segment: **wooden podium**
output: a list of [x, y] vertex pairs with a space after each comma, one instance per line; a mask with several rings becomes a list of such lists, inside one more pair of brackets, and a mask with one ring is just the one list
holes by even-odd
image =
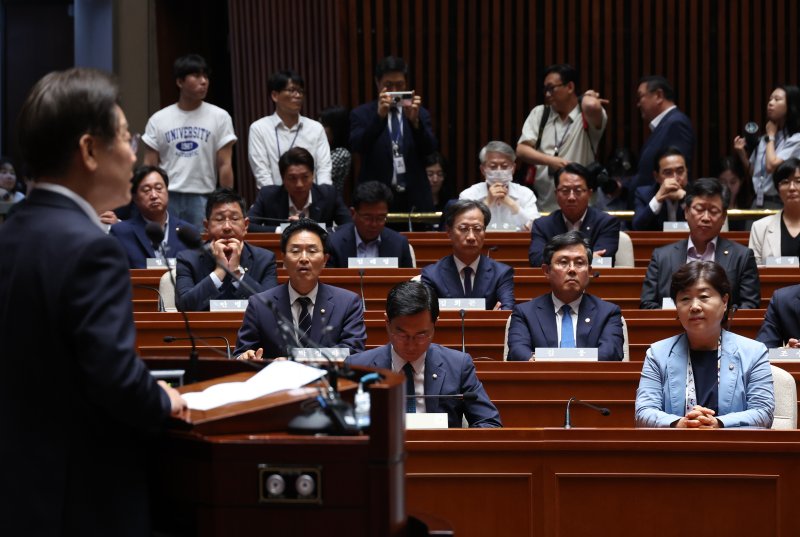
[[[380, 371], [386, 379], [371, 385], [371, 427], [369, 436], [297, 436], [286, 433], [289, 420], [302, 412], [300, 405], [318, 392], [316, 387], [281, 392], [245, 402], [231, 404], [204, 412], [192, 410], [192, 424], [183, 430], [170, 430], [159, 450], [156, 465], [158, 477], [153, 495], [155, 528], [166, 535], [224, 536], [273, 535], [330, 535], [335, 527], [350, 536], [406, 535], [404, 453], [404, 378], [389, 371]], [[198, 391], [216, 383], [247, 380], [254, 373], [239, 373], [214, 380], [181, 387], [181, 392]], [[284, 494], [270, 494], [271, 487], [282, 480], [286, 486]], [[339, 381], [352, 396], [353, 382]]]

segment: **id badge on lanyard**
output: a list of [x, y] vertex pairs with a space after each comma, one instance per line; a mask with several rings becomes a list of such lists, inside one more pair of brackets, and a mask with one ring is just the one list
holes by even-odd
[[[394, 169], [397, 175], [406, 174], [406, 169], [405, 164], [400, 145], [403, 135], [403, 129], [402, 116], [400, 111], [395, 111], [390, 113], [387, 119], [387, 124], [392, 144], [392, 153]], [[396, 135], [393, 131], [392, 119], [393, 114], [397, 114], [398, 130], [399, 131]]]

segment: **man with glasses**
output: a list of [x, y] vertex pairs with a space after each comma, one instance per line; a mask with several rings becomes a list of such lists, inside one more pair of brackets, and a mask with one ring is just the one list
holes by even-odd
[[123, 250], [115, 238], [107, 236], [97, 214], [131, 202], [130, 175], [137, 156], [131, 150], [127, 118], [119, 105], [119, 90], [111, 77], [95, 70], [81, 68], [47, 74], [32, 89], [20, 111], [15, 140], [24, 167], [36, 185], [14, 216], [0, 226], [0, 335], [3, 373], [0, 377], [0, 420], [3, 432], [0, 454], [5, 462], [0, 487], [0, 526], [3, 535], [118, 535], [150, 537], [148, 465], [153, 432], [166, 426], [169, 416], [189, 420], [187, 405], [179, 393], [162, 381], [157, 382], [137, 355], [129, 271]]
[[592, 251], [588, 242], [580, 232], [572, 230], [556, 236], [549, 240], [544, 249], [542, 269], [551, 287], [551, 292], [515, 307], [512, 313], [508, 334], [509, 361], [533, 361], [535, 348], [597, 348], [599, 361], [619, 361], [623, 359], [623, 335], [620, 309], [617, 305], [604, 301], [585, 292], [590, 282]]
[[163, 246], [168, 258], [172, 258], [187, 248], [177, 235], [177, 229], [184, 226], [191, 225], [177, 217], [168, 210], [169, 197], [168, 188], [169, 183], [167, 174], [163, 169], [151, 166], [140, 166], [134, 172], [131, 182], [131, 192], [136, 210], [128, 220], [119, 221], [111, 227], [109, 233], [118, 239], [126, 252], [131, 269], [147, 268], [147, 259], [161, 257], [161, 253], [154, 250], [153, 244], [146, 232], [146, 225], [151, 222], [157, 223], [164, 232]]
[[352, 354], [365, 350], [366, 331], [361, 297], [349, 291], [321, 283], [319, 278], [329, 256], [326, 232], [311, 220], [303, 219], [289, 225], [283, 232], [281, 238], [281, 250], [284, 256], [283, 263], [288, 275], [288, 282], [250, 297], [242, 325], [238, 333], [235, 354], [238, 359], [258, 360], [289, 356], [290, 348], [298, 346], [293, 337], [287, 334], [283, 321], [293, 323], [295, 335], [302, 347], [318, 346], [322, 348], [339, 347], [348, 348]]
[[437, 149], [438, 143], [432, 130], [430, 113], [422, 106], [422, 96], [416, 90], [410, 98], [404, 98], [396, 92], [411, 92], [415, 89], [408, 85], [406, 64], [401, 58], [390, 56], [379, 61], [375, 71], [375, 84], [379, 93], [378, 100], [360, 105], [350, 113], [350, 144], [353, 151], [362, 155], [359, 182], [377, 180], [391, 187], [395, 195], [390, 212], [423, 211], [433, 210], [433, 204], [430, 185], [424, 169], [424, 159]]
[[559, 209], [546, 216], [534, 221], [531, 232], [531, 243], [529, 249], [529, 260], [532, 267], [542, 266], [544, 246], [554, 237], [573, 230], [581, 232], [587, 239], [595, 257], [615, 257], [618, 248], [620, 224], [618, 219], [589, 206], [589, 202], [594, 189], [594, 177], [585, 167], [575, 163], [571, 163], [556, 172], [554, 177], [555, 191]]
[[681, 266], [688, 262], [699, 260], [716, 262], [724, 269], [732, 286], [732, 295], [728, 304], [739, 309], [760, 308], [760, 281], [753, 250], [719, 236], [726, 217], [730, 193], [727, 187], [714, 178], [701, 178], [690, 184], [686, 198], [686, 216], [689, 227], [689, 238], [655, 249], [648, 267], [641, 294], [641, 309], [662, 309], [663, 298], [670, 297], [670, 287], [673, 273]]
[[275, 112], [256, 121], [250, 126], [248, 142], [248, 155], [250, 166], [259, 188], [269, 185], [282, 185], [282, 175], [279, 169], [279, 159], [285, 152], [294, 147], [306, 148], [313, 156], [316, 164], [315, 183], [320, 184], [332, 184], [331, 173], [332, 167], [329, 143], [324, 129], [321, 123], [300, 114], [304, 100], [304, 79], [297, 73], [290, 70], [282, 70], [272, 74], [268, 81], [268, 89], [275, 107]]
[[244, 200], [235, 192], [229, 189], [218, 189], [208, 197], [204, 223], [208, 236], [208, 247], [214, 256], [214, 260], [202, 250], [184, 250], [178, 254], [176, 272], [176, 304], [181, 311], [209, 311], [210, 300], [226, 300], [247, 299], [251, 294], [249, 290], [227, 274], [218, 264], [224, 266], [258, 292], [277, 286], [277, 274], [274, 254], [268, 250], [249, 245], [244, 241], [249, 221], [244, 212]]
[[524, 162], [537, 168], [533, 185], [539, 210], [543, 212], [550, 212], [558, 208], [554, 190], [553, 175], [557, 170], [572, 162], [586, 166], [596, 160], [597, 149], [607, 124], [607, 116], [603, 106], [609, 102], [600, 98], [599, 93], [591, 89], [578, 96], [578, 73], [570, 64], [556, 64], [548, 67], [544, 74], [543, 91], [545, 104], [536, 106], [526, 119], [516, 149], [517, 156]]
[[515, 304], [513, 284], [514, 271], [512, 267], [496, 261], [482, 254], [487, 224], [491, 221], [491, 214], [487, 206], [481, 201], [467, 200], [457, 200], [448, 206], [445, 217], [447, 232], [453, 248], [453, 254], [443, 258], [436, 263], [422, 268], [421, 281], [432, 287], [440, 298], [485, 298], [486, 309], [511, 310]]
[[[406, 376], [406, 412], [411, 413], [447, 413], [449, 428], [461, 428], [464, 417], [472, 428], [493, 428], [502, 427], [500, 416], [477, 377], [471, 355], [432, 343], [439, 312], [438, 299], [434, 291], [422, 283], [410, 281], [398, 284], [388, 294], [385, 313], [389, 344], [347, 358], [348, 364], [388, 369]], [[462, 398], [452, 396], [469, 394]]]
[[637, 187], [635, 194], [635, 211], [632, 225], [634, 231], [662, 231], [664, 222], [685, 221], [684, 203], [689, 173], [685, 157], [679, 148], [671, 146], [660, 150], [654, 159], [655, 169], [653, 173], [656, 184]]
[[149, 119], [142, 140], [145, 145], [144, 164], [165, 168], [171, 180], [170, 191], [172, 209], [176, 215], [199, 228], [202, 224], [206, 198], [217, 186], [233, 189], [232, 148], [237, 139], [228, 112], [205, 101], [209, 85], [209, 68], [204, 58], [193, 53], [177, 59], [173, 68], [175, 81], [180, 91], [178, 102], [157, 112]]
[[459, 199], [481, 200], [489, 207], [493, 224], [500, 226], [509, 226], [513, 229], [529, 230], [533, 220], [540, 216], [536, 204], [536, 196], [531, 190], [513, 182], [513, 175], [516, 168], [516, 154], [511, 146], [501, 141], [492, 141], [480, 150], [479, 157], [481, 174], [486, 181], [475, 184], [461, 192]]
[[350, 212], [353, 222], [339, 226], [329, 238], [331, 254], [328, 264], [329, 267], [348, 268], [348, 258], [396, 257], [400, 268], [410, 268], [414, 266], [407, 237], [385, 227], [389, 208], [392, 198], [392, 192], [385, 184], [375, 181], [359, 183], [354, 192]]
[[279, 222], [290, 222], [308, 218], [326, 226], [341, 225], [351, 222], [350, 214], [339, 193], [332, 184], [315, 184], [315, 160], [308, 150], [300, 147], [295, 147], [285, 152], [280, 158], [278, 165], [283, 184], [262, 187], [255, 202], [248, 212], [251, 221], [250, 232], [274, 232]]
[[654, 158], [663, 148], [673, 146], [678, 148], [685, 159], [687, 169], [691, 168], [695, 137], [691, 121], [676, 105], [676, 93], [664, 77], [655, 75], [642, 78], [637, 89], [637, 106], [651, 131], [641, 150], [637, 173], [632, 183], [631, 196], [639, 187], [652, 185], [654, 176], [653, 172], [657, 162]]

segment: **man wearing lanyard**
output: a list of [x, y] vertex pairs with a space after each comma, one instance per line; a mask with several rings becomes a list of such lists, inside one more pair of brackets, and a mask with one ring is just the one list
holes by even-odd
[[376, 68], [375, 80], [379, 95], [378, 100], [360, 105], [351, 112], [350, 142], [352, 150], [360, 154], [362, 158], [359, 182], [377, 180], [392, 188], [395, 196], [389, 212], [416, 210], [420, 211], [433, 210], [433, 204], [430, 186], [424, 167], [424, 159], [437, 148], [438, 143], [432, 131], [430, 113], [421, 106], [422, 97], [414, 92], [412, 97], [404, 99], [390, 93], [407, 91], [407, 67], [402, 59], [390, 56], [380, 61]]
[[259, 188], [270, 185], [282, 185], [282, 180], [278, 165], [280, 157], [292, 147], [301, 147], [309, 151], [315, 160], [315, 184], [332, 184], [330, 148], [323, 126], [318, 122], [300, 114], [304, 99], [304, 79], [298, 74], [289, 70], [272, 73], [268, 82], [268, 88], [275, 106], [275, 112], [254, 122], [250, 127], [248, 145], [248, 156], [251, 168]]
[[543, 86], [545, 104], [536, 106], [525, 121], [516, 149], [517, 157], [524, 162], [535, 167], [536, 173], [533, 184], [539, 212], [551, 212], [558, 209], [553, 178], [554, 173], [571, 162], [586, 166], [595, 160], [595, 153], [607, 125], [607, 116], [603, 106], [609, 102], [600, 98], [599, 92], [589, 89], [579, 99], [577, 71], [569, 64], [556, 64], [548, 67], [545, 71]]

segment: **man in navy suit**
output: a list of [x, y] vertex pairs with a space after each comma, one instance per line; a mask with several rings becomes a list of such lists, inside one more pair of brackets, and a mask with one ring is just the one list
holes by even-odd
[[529, 249], [529, 260], [532, 267], [542, 266], [544, 246], [554, 237], [571, 230], [580, 231], [588, 240], [595, 257], [614, 257], [618, 249], [620, 226], [620, 222], [617, 218], [588, 206], [595, 186], [593, 174], [580, 164], [571, 163], [557, 171], [554, 177], [557, 201], [560, 208], [547, 216], [534, 220], [531, 232], [531, 243]]
[[443, 258], [436, 263], [423, 268], [420, 281], [432, 287], [440, 298], [484, 298], [486, 302], [486, 309], [498, 309], [511, 310], [515, 304], [513, 282], [514, 271], [512, 267], [495, 261], [489, 257], [481, 254], [485, 238], [485, 230], [491, 219], [491, 214], [488, 208], [483, 202], [474, 200], [457, 200], [448, 206], [446, 216], [447, 232], [453, 247], [453, 254]]
[[164, 231], [164, 239], [162, 243], [168, 257], [173, 258], [187, 247], [177, 236], [177, 228], [192, 225], [168, 212], [168, 177], [166, 171], [156, 166], [143, 165], [136, 169], [131, 180], [131, 192], [136, 209], [130, 219], [121, 221], [112, 226], [109, 233], [117, 237], [127, 253], [130, 269], [146, 268], [146, 259], [161, 257], [160, 252], [156, 252], [145, 231], [148, 222], [154, 222], [160, 225]]
[[315, 166], [313, 156], [304, 148], [294, 147], [280, 157], [278, 164], [282, 179], [282, 184], [262, 187], [254, 204], [249, 210], [248, 215], [252, 222], [249, 227], [250, 231], [274, 232], [277, 226], [275, 220], [292, 222], [306, 217], [326, 226], [342, 225], [351, 221], [350, 215], [338, 191], [331, 184], [315, 184], [314, 179]]
[[753, 251], [743, 245], [718, 236], [725, 221], [730, 194], [727, 187], [714, 178], [702, 178], [696, 180], [690, 185], [685, 199], [687, 220], [689, 227], [689, 238], [658, 248], [654, 251], [646, 273], [641, 294], [640, 309], [662, 309], [663, 297], [670, 297], [670, 287], [673, 274], [686, 263], [697, 260], [713, 261], [722, 266], [733, 285], [729, 306], [735, 306], [740, 309], [760, 308], [760, 281]]
[[375, 181], [359, 183], [354, 192], [350, 212], [354, 222], [340, 226], [329, 238], [331, 255], [327, 265], [331, 267], [346, 268], [348, 264], [348, 258], [396, 257], [400, 268], [410, 268], [414, 266], [407, 237], [385, 227], [387, 217], [392, 198], [392, 192], [385, 184]]
[[[477, 377], [475, 368], [470, 355], [431, 343], [439, 313], [438, 299], [434, 291], [422, 283], [410, 281], [398, 284], [390, 292], [387, 299], [385, 316], [390, 343], [347, 358], [349, 364], [387, 369], [406, 375], [406, 411], [414, 413], [447, 413], [449, 428], [460, 428], [464, 416], [470, 427], [483, 428], [503, 427], [499, 414]], [[434, 396], [450, 396], [468, 393], [473, 397], [457, 398], [440, 398]]]
[[691, 169], [691, 165], [695, 142], [695, 136], [690, 119], [677, 108], [675, 91], [663, 76], [647, 76], [641, 80], [637, 90], [637, 105], [644, 120], [648, 122], [651, 133], [642, 147], [636, 176], [632, 184], [631, 193], [635, 192], [638, 187], [652, 185], [655, 157], [663, 148], [671, 146], [677, 147], [685, 157], [687, 168]]
[[329, 255], [326, 232], [311, 220], [303, 219], [293, 223], [282, 232], [281, 249], [284, 255], [284, 265], [289, 277], [288, 283], [250, 297], [242, 325], [238, 333], [235, 354], [240, 359], [252, 359], [257, 360], [288, 356], [290, 348], [298, 346], [293, 336], [289, 336], [281, 323], [287, 322], [294, 326], [294, 334], [302, 347], [346, 347], [353, 353], [363, 352], [366, 338], [362, 300], [355, 293], [318, 282]]
[[375, 82], [379, 95], [378, 100], [360, 105], [350, 113], [350, 145], [353, 151], [361, 155], [361, 166], [359, 182], [377, 180], [391, 187], [395, 193], [394, 202], [390, 208], [392, 212], [405, 212], [412, 208], [418, 211], [433, 210], [432, 196], [424, 165], [425, 158], [437, 149], [438, 143], [432, 130], [430, 113], [422, 106], [421, 96], [416, 94], [409, 100], [402, 100], [389, 93], [407, 91], [407, 66], [401, 58], [390, 56], [381, 60], [376, 67]]
[[623, 336], [620, 307], [585, 293], [590, 281], [592, 251], [586, 238], [579, 232], [574, 230], [551, 238], [544, 249], [542, 269], [551, 287], [551, 292], [515, 307], [512, 313], [508, 336], [508, 360], [521, 361], [533, 360], [534, 349], [538, 347], [554, 348], [559, 347], [598, 348], [598, 359], [602, 361], [619, 361], [623, 359]]
[[[244, 241], [249, 221], [244, 215], [244, 200], [234, 191], [223, 188], [215, 191], [208, 198], [204, 224], [208, 234], [208, 246], [214, 256], [213, 260], [204, 250], [186, 250], [178, 254], [176, 270], [176, 304], [181, 311], [209, 311], [210, 300], [231, 300], [248, 298], [251, 294], [250, 288], [258, 292], [277, 286], [277, 273], [274, 253], [268, 250], [252, 246]], [[221, 264], [248, 285], [242, 285], [223, 270]]]
[[657, 184], [637, 187], [635, 194], [635, 212], [632, 224], [633, 229], [637, 231], [662, 231], [664, 222], [685, 221], [685, 214], [683, 205], [688, 183], [688, 170], [684, 156], [677, 147], [668, 147], [661, 150], [655, 158], [655, 167], [654, 176]]
[[187, 417], [186, 404], [176, 390], [155, 381], [136, 352], [129, 271], [120, 242], [107, 235], [97, 215], [130, 202], [130, 176], [135, 160], [127, 120], [118, 103], [119, 90], [109, 76], [88, 68], [49, 73], [34, 86], [20, 112], [17, 139], [28, 173], [35, 178], [35, 188], [14, 216], [0, 227], [0, 339], [3, 343], [0, 383], [0, 423], [4, 436], [0, 449], [0, 457], [6, 462], [0, 482], [0, 526], [4, 535], [110, 535], [143, 537], [151, 535], [148, 512], [145, 433], [161, 428], [169, 417]]
[[784, 346], [795, 348], [800, 348], [800, 285], [794, 285], [776, 290], [770, 300], [764, 321], [755, 339], [763, 343], [769, 348], [776, 348]]

